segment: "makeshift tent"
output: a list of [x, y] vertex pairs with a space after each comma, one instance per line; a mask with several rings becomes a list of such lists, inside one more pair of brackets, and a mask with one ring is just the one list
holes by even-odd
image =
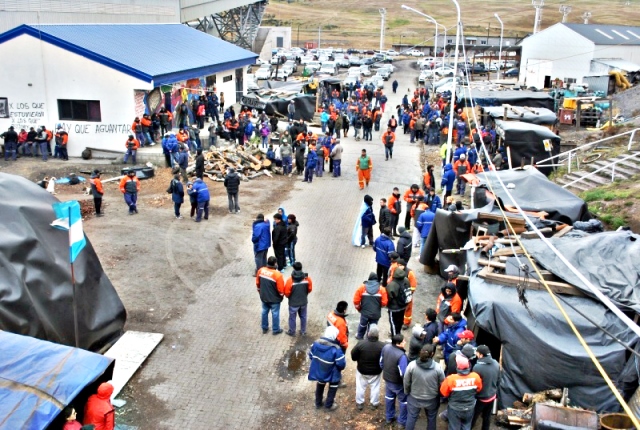
[[[547, 292], [534, 290], [526, 290], [527, 309], [521, 304], [515, 287], [498, 285], [477, 276], [481, 268], [477, 263], [479, 252], [467, 251], [467, 263], [471, 274], [468, 297], [475, 324], [497, 339], [499, 343], [492, 348], [492, 353], [496, 358], [500, 354], [503, 369], [499, 386], [499, 398], [503, 407], [509, 407], [525, 393], [530, 393], [552, 388], [569, 388], [570, 404], [599, 411], [619, 411], [619, 406], [615, 398]], [[625, 368], [627, 352], [624, 348], [569, 306], [565, 305], [565, 310], [605, 370], [615, 382]], [[602, 304], [590, 298], [570, 296], [561, 296], [565, 301], [625, 343], [633, 345], [637, 340], [635, 334], [616, 316]], [[576, 245], [580, 253], [591, 253], [590, 249]], [[479, 334], [479, 342], [490, 343], [482, 339], [483, 333]]]
[[505, 111], [506, 110], [508, 120], [518, 120], [522, 122], [546, 126], [554, 126], [558, 121], [558, 119], [554, 112], [548, 109], [544, 108], [516, 107], [485, 107], [481, 108], [481, 113], [488, 115], [493, 122], [497, 119], [504, 119]]
[[[530, 165], [533, 158], [534, 162], [541, 161], [554, 155], [560, 154], [560, 137], [547, 128], [543, 126], [516, 121], [511, 121], [495, 120], [496, 131], [502, 142], [502, 144], [509, 148], [512, 166], [519, 167], [523, 161], [525, 165]], [[547, 175], [553, 171], [551, 167], [538, 167]], [[545, 141], [547, 141], [547, 147], [545, 147]]]
[[[67, 232], [53, 228], [49, 224], [56, 218], [51, 205], [59, 200], [39, 186], [19, 176], [0, 173], [0, 212], [2, 220], [0, 224], [0, 323], [0, 329], [62, 344], [75, 345], [71, 277], [69, 259], [69, 237]], [[99, 260], [88, 238], [87, 244], [74, 262], [79, 334], [79, 347], [96, 351], [121, 336], [126, 317], [125, 309], [113, 286], [103, 270]]]
[[[548, 213], [547, 219], [558, 221], [571, 225], [576, 221], [586, 221], [591, 218], [587, 204], [576, 195], [548, 179], [536, 169], [528, 167], [529, 168], [495, 171], [488, 171], [477, 175], [481, 186], [486, 186], [490, 182], [496, 195], [503, 205], [511, 206], [514, 204], [498, 181], [498, 176], [505, 185], [511, 184], [514, 186], [508, 190], [524, 211], [539, 212], [543, 211]], [[481, 207], [495, 200], [492, 196], [488, 196], [484, 193], [476, 193], [474, 200], [475, 207]]]
[[0, 429], [44, 429], [55, 422], [50, 428], [61, 429], [64, 422], [59, 415], [66, 405], [73, 404], [77, 410], [81, 419], [84, 405], [88, 397], [96, 392], [99, 383], [111, 380], [114, 363], [113, 359], [83, 350], [6, 332], [0, 330]]
[[[551, 238], [550, 241], [591, 283], [614, 302], [621, 310], [640, 313], [640, 263], [638, 259], [640, 252], [640, 235], [634, 234], [628, 231], [621, 231], [589, 235], [581, 238]], [[533, 257], [547, 270], [571, 284], [576, 286], [587, 295], [595, 298], [595, 296], [583, 282], [549, 251], [547, 246], [539, 240], [527, 240], [522, 241]]]
[[526, 106], [534, 108], [545, 108], [550, 110], [554, 110], [554, 103], [553, 99], [548, 93], [540, 92], [513, 90], [507, 90], [497, 91], [461, 88], [457, 92], [458, 99], [464, 106], [469, 107], [476, 105], [481, 107], [498, 106], [505, 104], [509, 104], [515, 106]]
[[288, 115], [288, 107], [292, 99], [294, 102], [295, 109], [294, 120], [304, 119], [306, 121], [311, 121], [313, 118], [315, 113], [316, 99], [315, 95], [296, 94], [292, 96], [283, 96], [275, 98], [272, 98], [266, 101], [265, 112], [268, 115], [273, 115], [277, 113], [285, 117]]

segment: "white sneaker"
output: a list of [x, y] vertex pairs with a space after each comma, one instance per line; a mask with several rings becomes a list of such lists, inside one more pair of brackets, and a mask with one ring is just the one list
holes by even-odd
[[366, 249], [364, 248], [367, 246], [363, 245], [361, 247], [362, 249]]
[[183, 219], [183, 216], [176, 216], [176, 219]]

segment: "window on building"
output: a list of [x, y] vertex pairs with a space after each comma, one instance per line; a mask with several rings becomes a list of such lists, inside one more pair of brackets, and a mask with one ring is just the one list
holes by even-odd
[[577, 80], [575, 79], [577, 78], [566, 78], [565, 80], [566, 84], [575, 84]]
[[283, 48], [284, 46], [284, 37], [276, 37], [276, 47], [279, 48]]
[[58, 104], [59, 120], [65, 120], [82, 121], [101, 122], [101, 116], [100, 101], [94, 100], [68, 100], [58, 99]]
[[447, 43], [449, 44], [453, 43], [453, 39], [447, 39]]
[[487, 45], [487, 41], [483, 41], [485, 40], [481, 41], [481, 45]]
[[224, 77], [223, 78], [223, 83], [229, 82], [232, 81], [233, 77], [233, 75], [229, 75]]

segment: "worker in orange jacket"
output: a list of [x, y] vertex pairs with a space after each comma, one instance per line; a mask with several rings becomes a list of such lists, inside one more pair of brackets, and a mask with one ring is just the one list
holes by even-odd
[[54, 158], [59, 158], [63, 160], [68, 160], [68, 153], [67, 148], [68, 138], [68, 134], [62, 127], [58, 127], [57, 131], [55, 135], [55, 141]]
[[382, 142], [385, 148], [385, 160], [392, 159], [393, 151], [393, 147], [396, 137], [394, 132], [393, 132], [391, 127], [388, 127], [386, 132], [383, 133], [381, 137]]
[[368, 331], [371, 324], [377, 324], [381, 316], [381, 311], [382, 307], [386, 307], [388, 303], [388, 294], [385, 287], [383, 287], [377, 279], [377, 273], [371, 272], [368, 279], [361, 284], [354, 294], [353, 302], [355, 307], [360, 314], [360, 320], [355, 339], [362, 340]]
[[267, 265], [259, 269], [256, 274], [256, 285], [262, 304], [262, 316], [261, 325], [263, 334], [267, 333], [269, 328], [268, 317], [270, 311], [272, 315], [273, 336], [284, 332], [280, 327], [280, 305], [283, 299], [285, 286], [283, 276], [281, 272], [276, 269], [277, 262], [276, 257], [270, 256], [267, 260]]
[[435, 177], [433, 171], [435, 166], [431, 164], [427, 166], [427, 170], [424, 174], [423, 177], [423, 189], [426, 193], [427, 192], [431, 189], [435, 189]]
[[[414, 295], [417, 287], [417, 278], [415, 274], [412, 270], [407, 267], [407, 262], [404, 260], [399, 258], [394, 261], [393, 260], [389, 270], [389, 279], [393, 279], [393, 275], [398, 267], [399, 268], [405, 271], [411, 290], [411, 294]], [[412, 311], [414, 299], [407, 304], [405, 310], [402, 329], [405, 330], [411, 325], [412, 321]]]
[[410, 224], [412, 216], [411, 213], [412, 209], [418, 202], [418, 197], [424, 198], [424, 193], [417, 184], [412, 184], [410, 188], [404, 193], [403, 199], [406, 203], [406, 211], [404, 223], [405, 229], [408, 230], [410, 229]]
[[139, 141], [135, 139], [134, 135], [130, 133], [128, 139], [125, 143], [126, 151], [123, 161], [124, 164], [126, 164], [130, 156], [132, 158], [132, 162], [135, 166], [136, 162], [136, 156], [137, 150], [140, 146]]
[[125, 202], [129, 208], [129, 215], [133, 215], [138, 213], [137, 206], [137, 195], [140, 189], [140, 182], [136, 175], [135, 170], [129, 170], [126, 176], [122, 178], [119, 184], [119, 190], [123, 193]]
[[387, 205], [391, 215], [391, 228], [393, 236], [398, 236], [397, 230], [397, 226], [399, 221], [399, 217], [402, 210], [401, 208], [400, 193], [398, 188], [394, 186], [392, 194], [389, 198]]
[[460, 154], [460, 158], [454, 162], [453, 169], [457, 179], [457, 195], [464, 195], [465, 191], [466, 181], [461, 176], [465, 174], [471, 172], [471, 167], [466, 159], [466, 154]]
[[371, 173], [373, 166], [372, 160], [367, 154], [366, 149], [362, 149], [360, 158], [356, 162], [356, 170], [358, 174], [359, 187], [361, 190], [364, 189], [365, 185], [368, 186], [371, 179]]
[[300, 316], [300, 332], [302, 336], [306, 336], [307, 320], [307, 307], [308, 301], [307, 297], [312, 291], [312, 281], [307, 273], [302, 272], [302, 263], [296, 261], [293, 265], [293, 270], [291, 275], [284, 284], [284, 295], [288, 298], [289, 310], [289, 328], [286, 334], [290, 336], [295, 336], [296, 330], [296, 316]]
[[346, 312], [349, 304], [345, 301], [340, 301], [337, 305], [335, 310], [330, 312], [327, 316], [327, 326], [333, 326], [338, 329], [338, 335], [336, 339], [339, 343], [344, 353], [348, 347], [348, 339], [349, 333], [348, 326], [346, 320]]
[[456, 368], [457, 372], [446, 377], [440, 388], [441, 395], [449, 399], [447, 409], [450, 426], [452, 422], [460, 423], [460, 428], [471, 428], [472, 419], [473, 419], [477, 393], [481, 392], [482, 388], [482, 382], [481, 378], [476, 372], [472, 372], [468, 358], [461, 353], [456, 356]]
[[102, 217], [103, 215], [101, 211], [102, 199], [104, 192], [103, 186], [100, 177], [101, 174], [99, 170], [95, 169], [90, 177], [90, 182], [92, 195], [94, 200], [94, 206], [96, 213], [96, 217]]

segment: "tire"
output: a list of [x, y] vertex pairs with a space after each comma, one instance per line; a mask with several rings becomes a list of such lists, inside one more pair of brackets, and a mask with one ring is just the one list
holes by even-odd
[[83, 150], [81, 154], [82, 159], [87, 160], [91, 159], [92, 157], [92, 152], [91, 150], [87, 148], [88, 149]]
[[595, 153], [587, 156], [582, 159], [582, 163], [587, 164], [591, 163], [596, 161], [602, 157], [603, 153]]

